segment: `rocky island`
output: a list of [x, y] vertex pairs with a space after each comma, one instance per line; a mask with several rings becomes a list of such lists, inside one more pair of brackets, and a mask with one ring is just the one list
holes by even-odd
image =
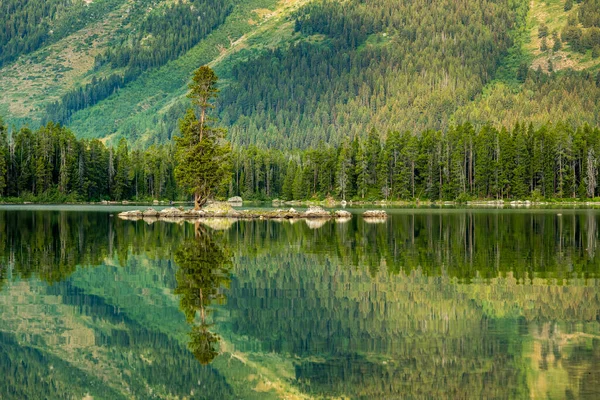
[[159, 219], [163, 218], [174, 219], [223, 218], [252, 219], [312, 219], [351, 218], [351, 213], [344, 210], [337, 210], [329, 211], [317, 206], [311, 206], [307, 210], [302, 212], [298, 211], [293, 208], [272, 210], [267, 211], [263, 210], [237, 210], [225, 203], [214, 203], [198, 210], [178, 208], [169, 208], [158, 211], [154, 209], [126, 211], [119, 214], [119, 217], [125, 219]]
[[[167, 220], [180, 219], [186, 220], [206, 218], [261, 219], [310, 219], [314, 220], [322, 219], [349, 220], [352, 216], [351, 212], [344, 210], [326, 210], [318, 206], [311, 206], [305, 211], [299, 211], [292, 208], [287, 209], [265, 210], [237, 210], [227, 203], [213, 203], [198, 210], [179, 208], [168, 208], [161, 210], [156, 210], [152, 208], [145, 210], [136, 210], [123, 212], [117, 215], [123, 219], [135, 220], [144, 219], [163, 219]], [[366, 211], [363, 215], [365, 219], [374, 218], [381, 219], [386, 217], [386, 212], [382, 210], [375, 211]]]

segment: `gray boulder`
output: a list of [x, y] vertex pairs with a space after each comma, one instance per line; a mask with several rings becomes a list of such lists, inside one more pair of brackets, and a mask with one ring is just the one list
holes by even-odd
[[127, 211], [119, 213], [118, 216], [122, 218], [141, 218], [143, 215], [141, 211], [139, 210], [133, 210], [131, 211]]
[[157, 217], [159, 216], [159, 212], [152, 208], [149, 208], [143, 212], [143, 216], [146, 217]]
[[351, 218], [352, 214], [348, 211], [342, 210], [336, 210], [334, 214], [335, 217], [338, 218]]
[[179, 209], [175, 208], [169, 208], [159, 211], [160, 216], [169, 218], [170, 217], [178, 217], [182, 216], [183, 213]]
[[363, 217], [366, 218], [375, 218], [379, 219], [386, 218], [387, 216], [387, 214], [385, 210], [368, 210], [363, 213]]
[[303, 212], [303, 217], [308, 218], [324, 218], [331, 217], [331, 215], [329, 212], [318, 206], [310, 206], [307, 211]]

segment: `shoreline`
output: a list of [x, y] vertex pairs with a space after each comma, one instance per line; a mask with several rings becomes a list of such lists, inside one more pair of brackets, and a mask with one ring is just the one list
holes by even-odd
[[[360, 207], [364, 206], [381, 207], [442, 207], [446, 206], [457, 207], [471, 206], [476, 207], [521, 207], [554, 206], [600, 206], [600, 201], [568, 200], [543, 200], [539, 201], [525, 200], [481, 200], [459, 201], [408, 201], [400, 200], [388, 201], [384, 200], [366, 201], [318, 200], [299, 200], [283, 201], [278, 199], [270, 201], [249, 200], [240, 202], [215, 201], [208, 204], [228, 204], [236, 207], [249, 206], [266, 206], [275, 208], [286, 207], [306, 207], [317, 206], [329, 208], [342, 207]], [[192, 201], [111, 201], [89, 202], [58, 202], [4, 201], [0, 200], [0, 206], [21, 206], [25, 205], [40, 206], [46, 205], [67, 206], [141, 206], [169, 207], [193, 205]]]

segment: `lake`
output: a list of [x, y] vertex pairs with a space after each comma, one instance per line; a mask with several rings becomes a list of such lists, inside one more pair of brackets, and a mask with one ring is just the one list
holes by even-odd
[[176, 223], [119, 220], [116, 213], [132, 207], [0, 207], [0, 399], [177, 399], [252, 399], [357, 398], [378, 399], [415, 398], [600, 399], [600, 209], [389, 209], [387, 221], [365, 222], [357, 209], [351, 221], [238, 221], [226, 219]]

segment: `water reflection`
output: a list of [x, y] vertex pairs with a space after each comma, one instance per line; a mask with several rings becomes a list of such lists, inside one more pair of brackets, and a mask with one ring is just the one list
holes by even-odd
[[[208, 321], [209, 308], [212, 303], [224, 304], [226, 296], [221, 288], [228, 286], [230, 281], [231, 258], [227, 251], [218, 241], [220, 235], [216, 234], [211, 235], [196, 221], [194, 238], [186, 239], [176, 252], [173, 259], [180, 266], [177, 275], [177, 286], [174, 291], [180, 298], [180, 308], [184, 313], [188, 322], [192, 325], [189, 348], [201, 364], [205, 365], [211, 362], [218, 354], [216, 347], [220, 337], [209, 330], [211, 325]], [[199, 324], [195, 324], [198, 313], [200, 320]]]
[[49, 383], [37, 382], [43, 397], [144, 398], [279, 398], [283, 397], [466, 398], [599, 398], [600, 394], [600, 256], [597, 252], [599, 213], [589, 210], [531, 211], [474, 211], [429, 212], [414, 210], [393, 213], [384, 223], [368, 224], [356, 217], [344, 223], [325, 221], [318, 226], [269, 221], [210, 221], [206, 224], [120, 221], [105, 213], [46, 212], [0, 212], [0, 278], [4, 281], [0, 297], [0, 373], [13, 377], [0, 384], [0, 398], [35, 397], [26, 386], [36, 376], [49, 376]]

